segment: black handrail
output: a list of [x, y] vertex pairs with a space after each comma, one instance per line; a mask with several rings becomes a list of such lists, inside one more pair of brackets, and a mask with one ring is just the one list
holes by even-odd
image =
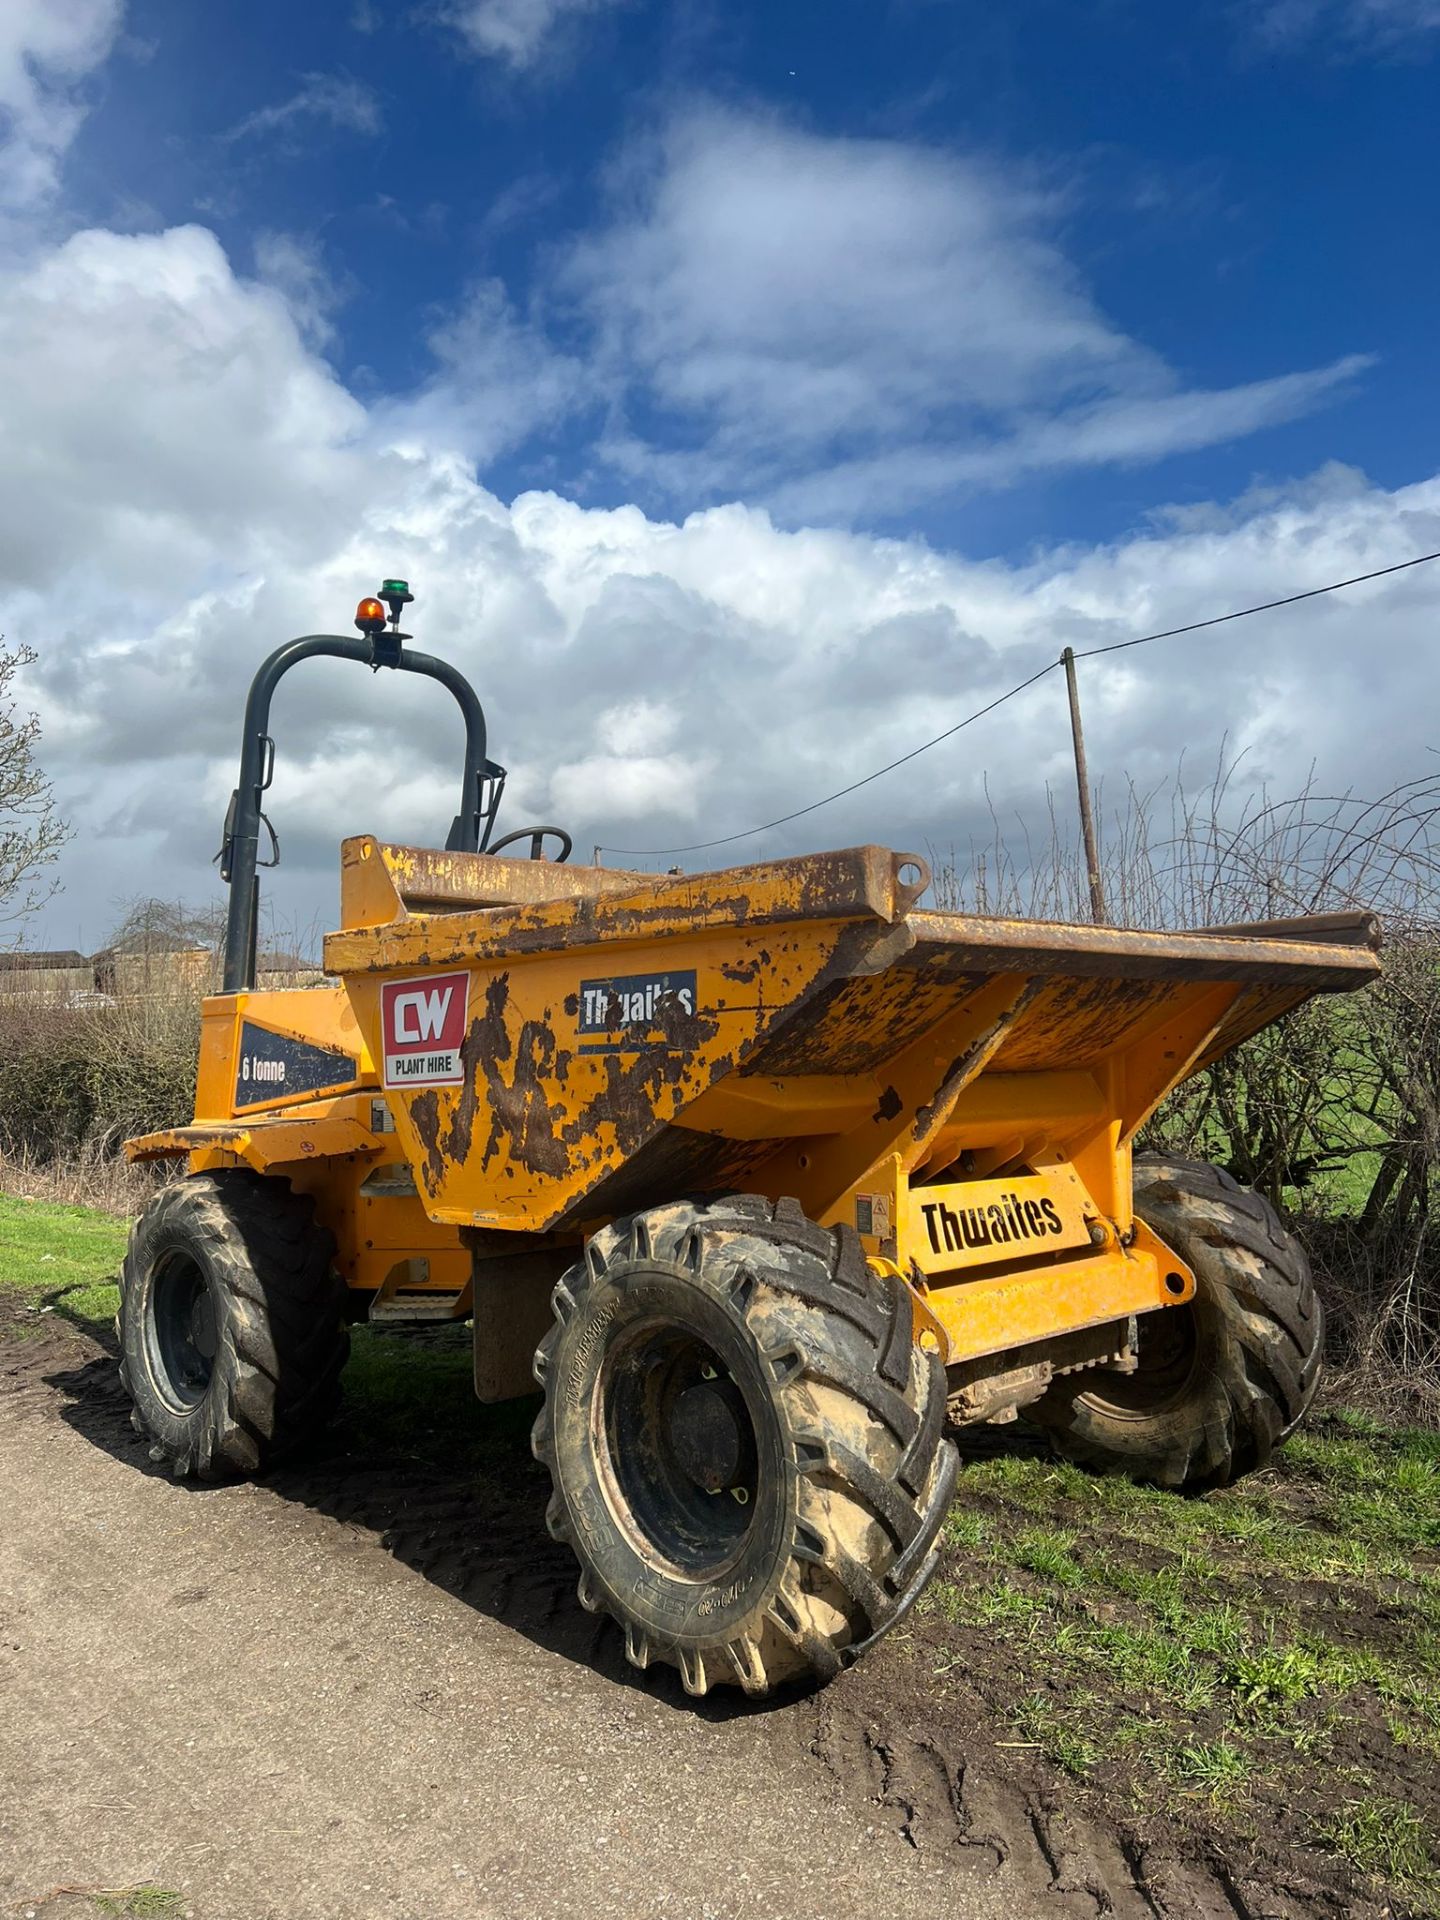
[[459, 705], [465, 722], [465, 763], [460, 807], [446, 842], [447, 849], [471, 852], [483, 851], [492, 829], [505, 771], [487, 759], [485, 717], [477, 696], [464, 676], [447, 662], [423, 653], [405, 651], [399, 632], [384, 631], [356, 639], [332, 635], [314, 635], [293, 639], [275, 650], [257, 670], [246, 703], [238, 788], [232, 795], [222, 851], [222, 876], [230, 885], [222, 992], [233, 993], [254, 987], [259, 897], [257, 866], [263, 795], [273, 770], [273, 745], [269, 732], [270, 703], [278, 682], [291, 667], [307, 657], [329, 656], [421, 674], [445, 686]]

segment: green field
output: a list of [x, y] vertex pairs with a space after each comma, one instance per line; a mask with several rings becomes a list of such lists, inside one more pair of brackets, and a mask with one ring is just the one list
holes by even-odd
[[[52, 1312], [89, 1330], [112, 1324], [119, 1298], [115, 1280], [125, 1248], [128, 1224], [102, 1212], [0, 1196], [0, 1285], [34, 1312], [38, 1332], [40, 1320]], [[28, 1326], [25, 1317], [12, 1324], [12, 1331], [23, 1336]]]

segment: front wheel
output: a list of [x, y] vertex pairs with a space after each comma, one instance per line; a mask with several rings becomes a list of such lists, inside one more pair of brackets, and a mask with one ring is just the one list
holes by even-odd
[[580, 1602], [619, 1621], [632, 1665], [672, 1664], [692, 1694], [726, 1683], [759, 1695], [787, 1678], [830, 1678], [901, 1618], [935, 1570], [934, 1542], [954, 1488], [956, 1455], [942, 1436], [946, 1391], [939, 1359], [915, 1344], [908, 1289], [871, 1269], [851, 1229], [822, 1230], [790, 1202], [735, 1196], [706, 1205], [665, 1205], [602, 1229], [553, 1293], [557, 1319], [535, 1358], [545, 1398], [532, 1443], [555, 1483], [546, 1522], [580, 1559]]
[[188, 1177], [160, 1191], [134, 1225], [122, 1270], [118, 1328], [122, 1380], [133, 1401], [132, 1421], [178, 1476], [257, 1472], [290, 1453], [324, 1421], [336, 1403], [349, 1340], [343, 1317], [345, 1286], [333, 1271], [334, 1242], [314, 1218], [313, 1203], [280, 1179], [239, 1171]]
[[1267, 1201], [1214, 1166], [1187, 1160], [1144, 1156], [1134, 1162], [1135, 1212], [1196, 1272], [1197, 1290], [1190, 1303], [1140, 1316], [1136, 1370], [1098, 1369], [1060, 1378], [1027, 1415], [1048, 1429], [1057, 1452], [1082, 1464], [1193, 1493], [1220, 1487], [1261, 1466], [1307, 1410], [1320, 1379], [1325, 1321], [1307, 1256]]

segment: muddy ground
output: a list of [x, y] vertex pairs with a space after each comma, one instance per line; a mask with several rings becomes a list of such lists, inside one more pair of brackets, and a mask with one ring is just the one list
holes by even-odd
[[571, 1557], [544, 1534], [544, 1479], [529, 1457], [524, 1417], [474, 1410], [490, 1426], [488, 1462], [459, 1476], [392, 1444], [375, 1451], [345, 1422], [322, 1450], [261, 1484], [199, 1489], [170, 1481], [131, 1429], [112, 1357], [93, 1333], [0, 1302], [0, 1564], [0, 1912], [116, 1911], [142, 1885], [174, 1903], [132, 1909], [231, 1920], [378, 1914], [800, 1916], [1151, 1916], [1153, 1920], [1276, 1920], [1398, 1912], [1275, 1818], [1254, 1837], [1225, 1836], [1158, 1782], [1148, 1806], [1128, 1782], [1078, 1784], [1017, 1733], [1004, 1707], [1016, 1684], [1014, 1646], [968, 1632], [960, 1672], [944, 1618], [931, 1610], [827, 1690], [756, 1707], [724, 1693], [691, 1703], [670, 1674], [632, 1672], [613, 1628], [579, 1609]]

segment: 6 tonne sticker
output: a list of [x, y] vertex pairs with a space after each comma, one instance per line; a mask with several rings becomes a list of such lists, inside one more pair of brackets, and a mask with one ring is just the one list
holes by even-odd
[[383, 1084], [388, 1088], [460, 1083], [464, 1077], [460, 1051], [468, 1026], [469, 972], [458, 972], [388, 983], [382, 987]]

